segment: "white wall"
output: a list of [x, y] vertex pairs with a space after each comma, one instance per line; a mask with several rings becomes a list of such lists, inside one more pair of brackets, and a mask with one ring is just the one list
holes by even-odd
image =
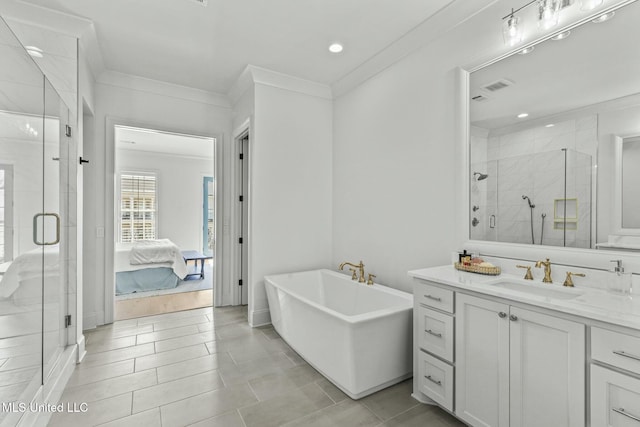
[[333, 267], [344, 261], [364, 261], [366, 271], [377, 275], [377, 282], [410, 292], [413, 286], [406, 273], [412, 269], [449, 263], [451, 250], [459, 249], [464, 241], [458, 236], [467, 236], [467, 230], [459, 230], [458, 211], [466, 208], [458, 202], [469, 196], [459, 194], [459, 179], [467, 173], [459, 169], [461, 152], [456, 149], [459, 133], [456, 110], [458, 100], [457, 67], [475, 65], [498, 55], [506, 50], [500, 39], [497, 17], [503, 16], [503, 8], [492, 6], [415, 52], [400, 60], [352, 90], [336, 99], [334, 104]]
[[[228, 164], [229, 144], [228, 138], [231, 133], [231, 110], [219, 96], [165, 83], [107, 72], [100, 76], [95, 87], [95, 158], [90, 168], [85, 168], [83, 173], [93, 175], [89, 180], [94, 186], [94, 197], [84, 200], [91, 209], [84, 218], [85, 230], [95, 242], [95, 251], [85, 253], [85, 266], [92, 266], [91, 272], [85, 273], [84, 300], [84, 312], [85, 330], [105, 323], [105, 307], [109, 308], [110, 295], [105, 294], [106, 284], [113, 279], [109, 270], [112, 266], [113, 259], [114, 205], [114, 165], [113, 124], [122, 124], [188, 134], [217, 137], [218, 161], [216, 174], [220, 177], [224, 176], [224, 167]], [[217, 209], [228, 220], [231, 203], [224, 203], [224, 210]], [[225, 182], [219, 178], [217, 194], [222, 194]], [[230, 302], [216, 300], [215, 304], [229, 304]], [[225, 246], [218, 253], [225, 253], [230, 249]], [[226, 276], [218, 282], [230, 283]], [[96, 237], [103, 229], [105, 237]], [[216, 262], [228, 262], [220, 256]], [[228, 245], [221, 235], [222, 245]], [[230, 275], [229, 268], [222, 269]]]
[[[254, 86], [254, 114], [252, 126], [253, 134], [250, 139], [249, 272], [249, 321], [253, 326], [269, 322], [268, 306], [263, 281], [264, 275], [330, 267], [332, 208], [331, 196], [332, 158], [332, 104], [329, 98], [259, 83]], [[242, 105], [251, 105], [250, 101]]]
[[177, 156], [168, 154], [119, 149], [116, 154], [116, 170], [120, 172], [152, 172], [156, 174], [157, 182], [157, 238], [168, 238], [183, 250], [195, 250], [202, 251], [203, 176], [213, 176], [213, 158], [207, 159]]

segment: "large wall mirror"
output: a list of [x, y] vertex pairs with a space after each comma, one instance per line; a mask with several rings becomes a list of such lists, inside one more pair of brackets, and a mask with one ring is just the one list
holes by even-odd
[[526, 53], [514, 54], [471, 73], [469, 82], [470, 154], [469, 234], [472, 240], [580, 248], [640, 250], [640, 57], [638, 53], [640, 2], [635, 1], [617, 9], [608, 19], [588, 20], [565, 34], [543, 41]]

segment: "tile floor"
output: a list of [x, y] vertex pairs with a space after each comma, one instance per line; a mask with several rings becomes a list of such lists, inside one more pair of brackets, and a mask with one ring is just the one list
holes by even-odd
[[246, 307], [206, 308], [121, 321], [86, 332], [87, 354], [83, 362], [77, 366], [60, 402], [88, 403], [87, 413], [55, 413], [49, 426], [145, 426], [215, 426], [234, 427], [305, 426], [420, 426], [443, 427], [464, 425], [437, 407], [420, 404], [411, 398], [411, 379], [354, 402], [311, 367], [282, 340], [272, 327], [250, 328], [246, 321]]

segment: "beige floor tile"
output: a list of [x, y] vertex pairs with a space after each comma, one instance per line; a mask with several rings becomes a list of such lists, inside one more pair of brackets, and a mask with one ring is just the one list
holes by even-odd
[[208, 314], [212, 313], [212, 308], [208, 307], [209, 308], [197, 308], [199, 309], [186, 310], [169, 313], [142, 317], [138, 319], [138, 324], [141, 325], [159, 322], [160, 321], [172, 321], [178, 319], [180, 319], [197, 316], [205, 316]]
[[120, 338], [128, 336], [134, 336], [140, 334], [148, 333], [153, 331], [153, 324], [138, 326], [137, 324], [124, 327], [122, 326], [111, 326], [113, 325], [102, 326], [92, 330], [84, 331], [85, 337], [87, 344], [91, 344], [94, 342], [99, 342], [106, 339], [111, 339]]
[[[136, 372], [154, 368], [165, 365], [176, 363], [182, 361], [204, 356], [209, 354], [205, 345], [200, 343], [199, 345], [186, 347], [155, 354], [151, 354], [136, 358], [135, 365], [135, 370]], [[154, 345], [150, 343], [144, 345]]]
[[203, 344], [207, 342], [212, 341], [215, 337], [213, 331], [206, 332], [202, 332], [190, 335], [187, 335], [169, 339], [158, 341], [155, 344], [156, 352], [162, 352], [175, 349], [198, 344]]
[[366, 427], [379, 425], [380, 421], [374, 414], [363, 405], [349, 399], [338, 404], [330, 406], [298, 419], [286, 424], [285, 427]]
[[132, 412], [135, 413], [141, 412], [149, 409], [197, 395], [202, 393], [215, 390], [224, 387], [224, 384], [216, 371], [210, 371], [199, 374], [160, 384], [140, 390], [134, 391]]
[[205, 323], [209, 321], [205, 315], [199, 315], [182, 318], [180, 318], [173, 320], [153, 322], [154, 331], [157, 331], [195, 324], [195, 325]]
[[225, 353], [219, 353], [221, 354], [209, 355], [168, 365], [161, 366], [156, 369], [159, 383], [176, 380], [177, 379], [217, 369], [221, 362], [231, 362], [230, 357]]
[[218, 369], [226, 385], [245, 383], [253, 379], [270, 374], [279, 374], [293, 367], [291, 361], [283, 355], [270, 355], [266, 357], [238, 364], [220, 363]]
[[240, 409], [240, 413], [247, 427], [272, 427], [279, 426], [329, 406], [334, 405], [333, 401], [315, 384], [310, 384], [304, 387], [296, 389], [288, 393], [269, 400], [257, 403]]
[[70, 387], [65, 390], [61, 399], [64, 402], [91, 402], [122, 394], [128, 392], [145, 388], [157, 384], [157, 378], [155, 370], [146, 371], [129, 374], [107, 379], [100, 381], [74, 387]]
[[214, 330], [214, 326], [213, 322], [208, 322], [206, 323], [198, 324], [197, 327], [200, 333], [201, 332], [212, 331]]
[[386, 420], [394, 417], [419, 404], [416, 400], [411, 397], [412, 389], [412, 378], [361, 399], [360, 402], [363, 404], [381, 419]]
[[89, 343], [87, 343], [86, 348], [87, 352], [92, 353], [90, 354], [123, 348], [132, 346], [136, 344], [136, 335], [117, 338], [114, 338], [97, 340], [93, 340]]
[[134, 360], [132, 359], [122, 361], [109, 364], [80, 369], [75, 369], [67, 384], [67, 388], [81, 385], [116, 377], [134, 372]]
[[383, 423], [383, 427], [421, 427], [427, 425], [437, 427], [448, 427], [458, 426], [463, 427], [466, 425], [451, 415], [442, 410], [437, 406], [420, 404]]
[[47, 427], [87, 427], [94, 426], [125, 417], [131, 414], [131, 409], [132, 393], [127, 393], [95, 402], [89, 403], [87, 412], [83, 413], [54, 413]]
[[86, 356], [80, 366], [84, 369], [95, 366], [108, 364], [116, 362], [140, 357], [153, 354], [155, 352], [153, 343], [148, 343], [146, 344], [133, 346], [115, 350], [92, 354], [91, 353]]
[[269, 374], [249, 381], [249, 384], [259, 400], [264, 401], [287, 393], [311, 383], [321, 378], [320, 374], [311, 367], [294, 367], [286, 370], [279, 374]]
[[249, 405], [257, 401], [247, 384], [235, 386], [229, 387], [205, 393], [186, 399], [175, 402], [161, 407], [162, 425], [166, 427], [182, 426], [205, 420], [225, 413], [235, 409]]
[[160, 408], [154, 408], [149, 410], [118, 419], [105, 424], [100, 425], [100, 427], [161, 427]]
[[246, 427], [241, 417], [237, 411], [232, 411], [227, 413], [195, 423], [190, 425], [189, 427]]
[[137, 343], [138, 345], [146, 343], [168, 339], [188, 335], [195, 334], [199, 332], [197, 325], [187, 325], [187, 326], [164, 330], [156, 332], [151, 332], [137, 335]]
[[349, 398], [348, 396], [332, 383], [328, 380], [326, 378], [322, 378], [316, 382], [321, 389], [336, 403], [342, 402], [344, 400]]

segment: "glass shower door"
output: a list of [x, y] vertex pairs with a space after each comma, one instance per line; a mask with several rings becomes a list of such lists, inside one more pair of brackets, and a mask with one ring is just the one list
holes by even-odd
[[0, 19], [0, 55], [3, 65], [0, 69], [0, 163], [3, 167], [2, 198], [3, 257], [0, 269], [0, 399], [3, 405], [0, 414], [0, 425], [15, 425], [22, 416], [19, 405], [30, 402], [42, 385], [42, 324], [43, 248], [34, 243], [33, 218], [37, 213], [42, 212], [44, 192], [43, 185], [43, 166], [44, 80], [43, 75], [3, 21]]

